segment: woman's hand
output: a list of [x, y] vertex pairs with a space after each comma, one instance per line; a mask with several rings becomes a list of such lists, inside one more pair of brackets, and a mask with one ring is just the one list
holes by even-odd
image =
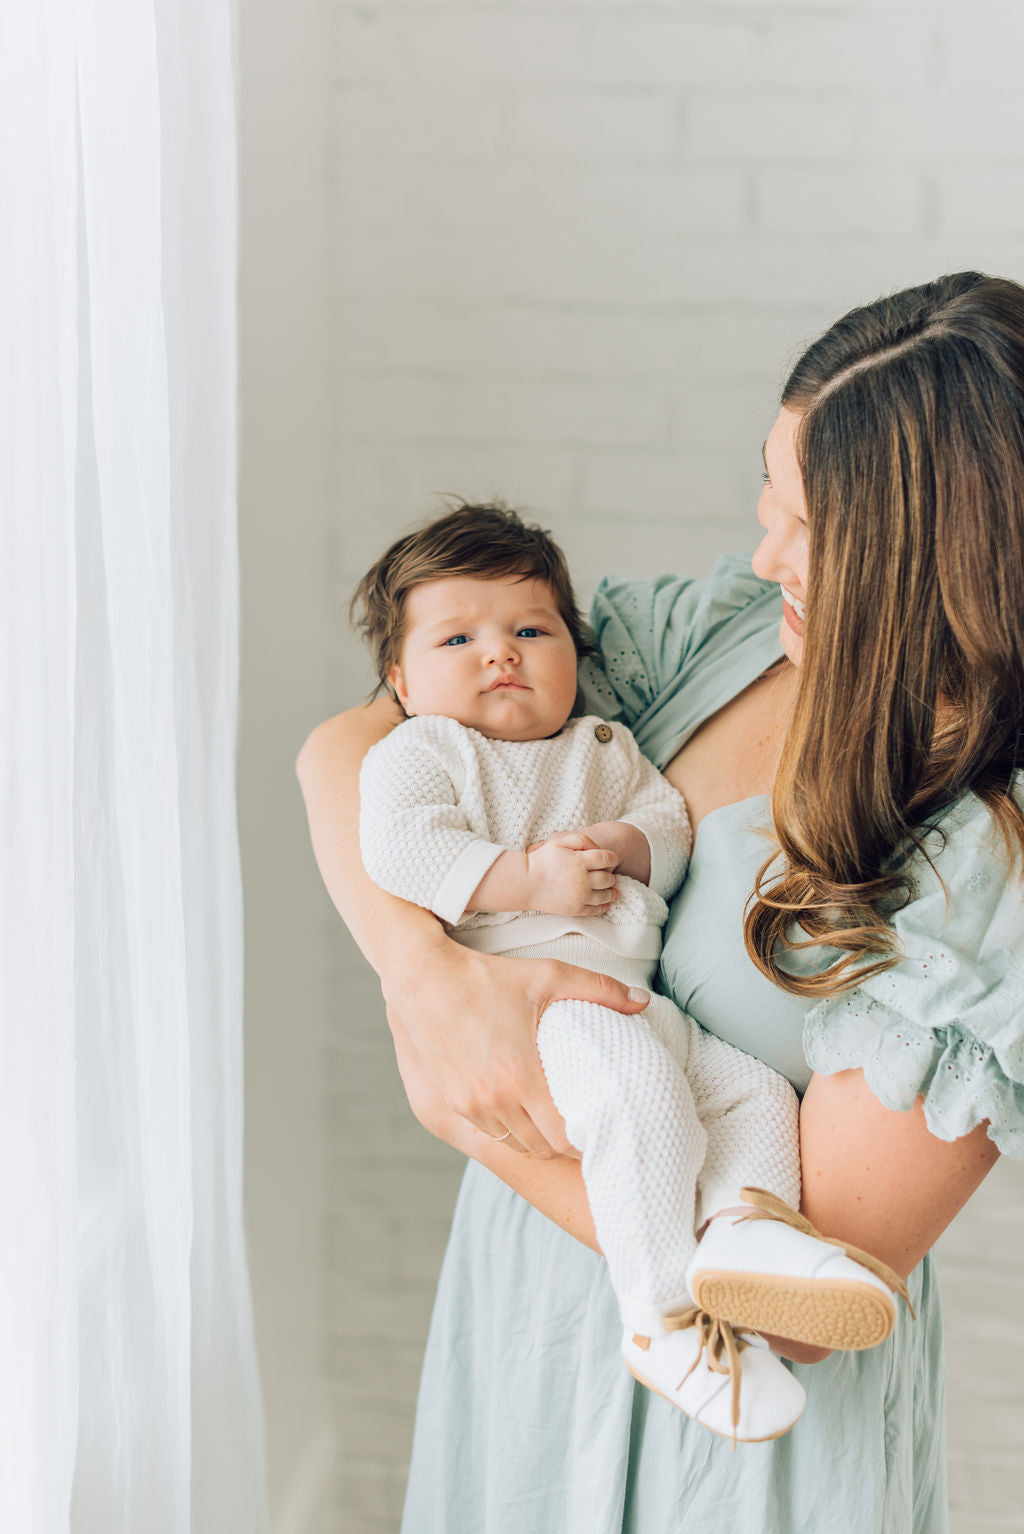
[[480, 954], [444, 938], [413, 965], [390, 969], [383, 986], [404, 1081], [408, 1072], [413, 1110], [430, 1131], [474, 1156], [480, 1147], [452, 1129], [451, 1113], [493, 1141], [512, 1131], [504, 1146], [539, 1157], [578, 1156], [566, 1137], [563, 1120], [553, 1104], [536, 1049], [536, 1028], [544, 1008], [555, 999], [576, 998], [636, 1014], [649, 1002], [649, 994], [602, 975], [551, 960], [510, 959]]
[[525, 1155], [512, 1139], [497, 1142], [474, 1127], [449, 1107], [435, 1079], [400, 1018], [389, 1008], [388, 1015], [399, 1069], [412, 1109], [425, 1128], [463, 1154], [480, 1162], [553, 1222], [596, 1252], [599, 1248], [578, 1158], [573, 1155], [557, 1155], [543, 1158]]
[[398, 1069], [410, 1108], [418, 1121], [430, 1134], [464, 1152], [464, 1142], [469, 1133], [476, 1133], [467, 1122], [452, 1110], [441, 1091], [436, 1077], [417, 1048], [408, 1030], [392, 1008], [388, 1006], [386, 1014], [393, 1041]]

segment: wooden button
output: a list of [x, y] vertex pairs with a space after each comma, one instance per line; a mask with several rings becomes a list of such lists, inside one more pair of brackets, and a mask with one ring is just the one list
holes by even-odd
[[598, 742], [603, 743], [607, 743], [613, 739], [613, 732], [610, 726], [606, 723], [600, 723], [594, 727], [594, 735]]

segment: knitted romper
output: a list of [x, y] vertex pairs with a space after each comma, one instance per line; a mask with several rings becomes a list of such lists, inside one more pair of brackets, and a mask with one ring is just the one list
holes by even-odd
[[[480, 951], [512, 957], [554, 957], [647, 989], [655, 979], [668, 900], [683, 880], [692, 840], [683, 799], [641, 753], [628, 729], [590, 716], [572, 720], [553, 738], [518, 742], [494, 740], [443, 716], [422, 716], [405, 721], [366, 755], [361, 774], [360, 840], [364, 865], [378, 886], [436, 913], [457, 940]], [[705, 1031], [664, 996], [654, 994], [643, 1013], [629, 1017], [592, 1003], [566, 999], [549, 1004], [540, 1021], [536, 1042], [553, 1100], [577, 1149], [598, 1238], [627, 1329], [644, 1330], [657, 1318], [690, 1304], [684, 1277], [701, 1224], [718, 1209], [738, 1203], [743, 1185], [764, 1187], [795, 1206], [800, 1197], [796, 1096], [788, 1082], [769, 1067]], [[539, 912], [463, 914], [470, 896], [499, 854], [602, 821], [626, 821], [644, 832], [651, 849], [650, 885], [619, 875], [619, 897], [601, 917], [571, 918]]]

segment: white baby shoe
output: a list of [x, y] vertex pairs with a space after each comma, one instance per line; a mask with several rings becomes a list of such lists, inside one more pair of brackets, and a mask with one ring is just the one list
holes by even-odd
[[753, 1206], [749, 1215], [713, 1217], [686, 1272], [687, 1286], [697, 1306], [735, 1325], [831, 1349], [859, 1350], [876, 1345], [890, 1335], [895, 1319], [894, 1291], [903, 1297], [914, 1315], [904, 1283], [888, 1266], [856, 1248], [821, 1237], [809, 1222], [771, 1193], [744, 1188], [741, 1197]]
[[730, 1328], [696, 1309], [664, 1323], [669, 1327], [682, 1322], [685, 1329], [654, 1331], [649, 1335], [626, 1331], [621, 1351], [631, 1372], [640, 1383], [659, 1394], [701, 1425], [735, 1442], [762, 1442], [782, 1436], [799, 1418], [806, 1400], [802, 1385], [760, 1337], [732, 1333]]

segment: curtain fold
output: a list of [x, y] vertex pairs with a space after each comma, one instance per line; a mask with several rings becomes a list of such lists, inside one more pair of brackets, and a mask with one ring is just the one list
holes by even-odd
[[0, 472], [4, 542], [0, 587], [6, 637], [0, 657], [0, 705], [7, 728], [0, 811], [0, 1197], [8, 1239], [0, 1243], [0, 1527], [32, 1534], [259, 1534], [265, 1527], [261, 1415], [242, 1222], [241, 899], [234, 791], [238, 671], [238, 579], [236, 525], [236, 167], [231, 7], [225, 0], [4, 0], [0, 10], [0, 335]]

